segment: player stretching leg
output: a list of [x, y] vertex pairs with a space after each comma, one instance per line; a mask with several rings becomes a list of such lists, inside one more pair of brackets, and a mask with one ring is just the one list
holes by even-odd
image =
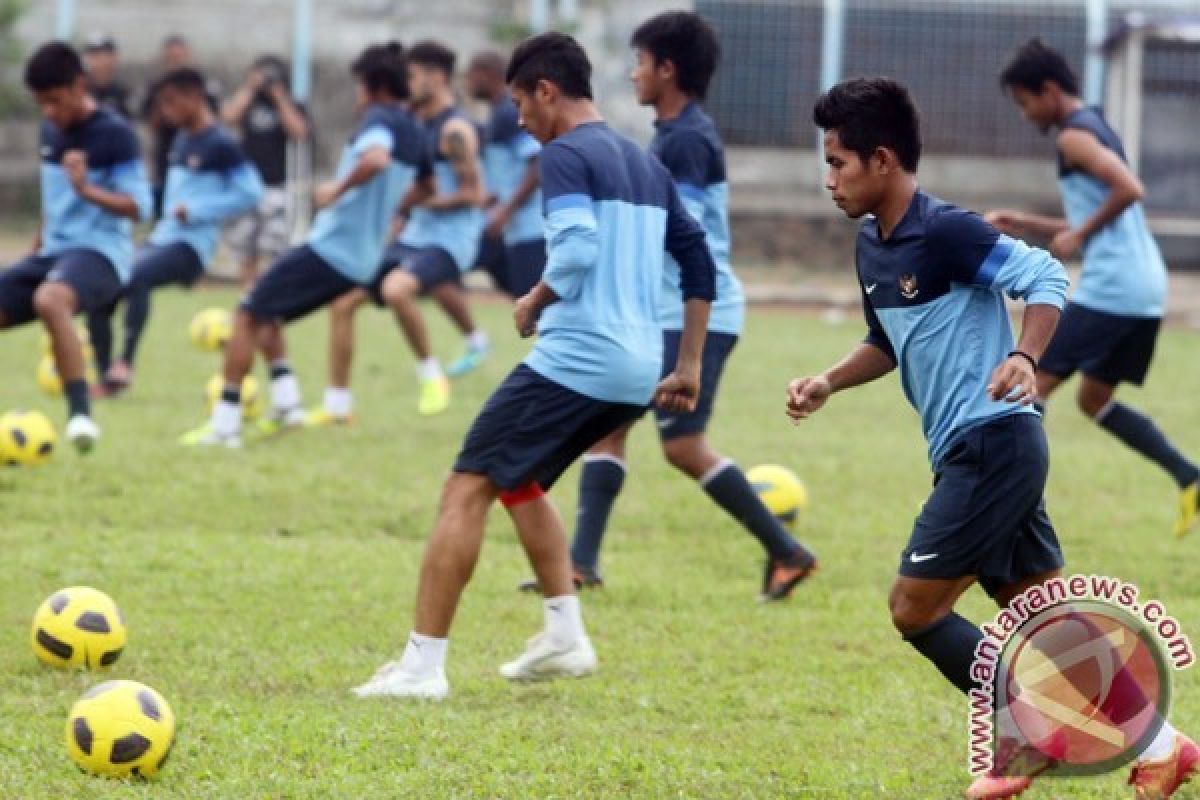
[[236, 140], [215, 122], [206, 91], [206, 78], [192, 67], [173, 70], [161, 79], [155, 97], [162, 118], [180, 130], [172, 143], [164, 197], [164, 214], [137, 255], [131, 278], [125, 291], [124, 346], [119, 360], [110, 364], [112, 338], [111, 321], [116, 305], [88, 315], [89, 331], [106, 389], [112, 392], [125, 391], [131, 385], [137, 348], [150, 313], [150, 296], [153, 290], [171, 284], [191, 286], [202, 276], [216, 249], [222, 223], [257, 206], [264, 189], [256, 169], [246, 160]]
[[359, 126], [343, 153], [335, 181], [319, 187], [314, 198], [320, 210], [306, 244], [289, 251], [260, 278], [237, 312], [232, 339], [226, 348], [224, 371], [225, 388], [208, 424], [183, 436], [183, 445], [241, 446], [241, 419], [240, 388], [253, 363], [255, 347], [262, 338], [271, 363], [273, 419], [285, 426], [303, 422], [299, 385], [287, 364], [281, 327], [372, 281], [379, 262], [390, 222], [398, 203], [417, 177], [430, 171], [420, 123], [400, 105], [407, 95], [403, 52], [398, 43], [368, 47], [352, 66], [357, 88], [356, 106], [361, 116]]
[[1133, 450], [1157, 464], [1175, 480], [1181, 492], [1175, 534], [1182, 537], [1200, 521], [1200, 469], [1169, 441], [1150, 418], [1115, 399], [1116, 388], [1122, 381], [1141, 386], [1149, 370], [1165, 306], [1168, 272], [1148, 226], [1142, 204], [1144, 189], [1127, 164], [1121, 141], [1096, 109], [1086, 108], [1079, 97], [1078, 81], [1063, 57], [1036, 39], [1023, 46], [1000, 78], [1025, 117], [1044, 133], [1055, 128], [1060, 184], [1067, 219], [1040, 216], [1009, 210], [991, 212], [987, 219], [1010, 235], [1049, 238], [1051, 251], [1062, 260], [1082, 252], [1084, 271], [1049, 348], [1038, 368], [1038, 395], [1042, 403], [1077, 370], [1083, 374], [1076, 401], [1082, 412]]
[[[668, 173], [659, 162], [605, 124], [592, 101], [590, 62], [577, 41], [563, 34], [549, 33], [527, 40], [515, 51], [506, 73], [524, 125], [544, 146], [539, 164], [547, 214], [548, 259], [543, 279], [517, 303], [514, 316], [521, 336], [539, 335], [531, 352], [491, 396], [467, 435], [453, 471], [444, 486], [439, 514], [421, 568], [413, 629], [400, 661], [387, 664], [355, 692], [360, 696], [446, 697], [449, 689], [444, 670], [448, 634], [460, 598], [479, 555], [488, 510], [497, 498], [506, 506], [544, 592], [545, 628], [518, 658], [500, 668], [512, 681], [588, 675], [597, 665], [572, 584], [564, 526], [544, 492], [594, 442], [639, 416], [652, 398], [676, 412], [692, 411], [699, 390], [702, 347], [715, 283], [715, 268], [701, 230], [684, 209]], [[676, 370], [662, 380], [661, 330], [654, 312], [663, 281], [664, 247], [680, 264], [685, 323]]]
[[[858, 236], [856, 259], [868, 328], [866, 340], [825, 374], [794, 380], [788, 387], [787, 413], [797, 422], [817, 412], [834, 393], [866, 383], [901, 368], [903, 389], [922, 419], [935, 477], [933, 492], [916, 522], [889, 599], [893, 625], [963, 693], [973, 686], [970, 670], [981, 631], [953, 610], [960, 596], [976, 580], [1002, 607], [1024, 590], [1059, 575], [1064, 561], [1043, 500], [1049, 453], [1039, 416], [1033, 408], [1036, 366], [1054, 331], [1067, 290], [1066, 270], [1048, 254], [1003, 235], [976, 215], [938, 201], [918, 189], [916, 172], [920, 151], [918, 116], [906, 89], [887, 78], [846, 81], [820, 97], [813, 112], [816, 124], [825, 131], [826, 183], [836, 205], [852, 218], [866, 217]], [[1165, 724], [1134, 770], [1140, 797], [1167, 797], [1199, 756], [1194, 744]], [[967, 796], [978, 800], [1014, 797], [1030, 785], [1035, 774], [1054, 763], [1029, 746], [1022, 755], [1035, 765], [1023, 774], [1007, 775], [1008, 762], [972, 784]], [[1099, 711], [1116, 721], [1144, 710], [1145, 698], [1122, 669]], [[1021, 337], [1015, 348], [1003, 296], [1005, 292], [1026, 302]]]
[[41, 128], [42, 221], [34, 253], [0, 273], [0, 330], [40, 319], [51, 339], [56, 367], [64, 385], [69, 415], [65, 435], [82, 453], [92, 449], [101, 431], [91, 417], [83, 348], [71, 318], [77, 313], [95, 311], [113, 304], [129, 278], [133, 252], [133, 223], [151, 216], [152, 199], [134, 131], [119, 114], [98, 108], [89, 92], [81, 58], [68, 44], [53, 42], [40, 47], [28, 61], [24, 78], [45, 120]]
[[[767, 560], [761, 590], [763, 600], [783, 600], [816, 567], [816, 558], [790, 535], [780, 522], [766, 509], [738, 465], [712, 451], [705, 434], [726, 359], [733, 350], [744, 323], [744, 293], [730, 265], [727, 187], [723, 147], [712, 121], [700, 106], [719, 59], [719, 43], [711, 26], [700, 16], [690, 12], [668, 12], [643, 23], [631, 37], [638, 59], [632, 76], [639, 103], [655, 107], [657, 133], [649, 148], [669, 170], [686, 208], [706, 232], [706, 241], [717, 265], [717, 298], [712, 310], [703, 356], [703, 378], [696, 410], [682, 415], [659, 409], [656, 418], [664, 455], [672, 465], [699, 483], [708, 495], [763, 545]], [[625, 477], [625, 443], [630, 427], [626, 425], [585, 454], [579, 489], [579, 507], [571, 553], [577, 587], [602, 585], [597, 562], [607, 520]], [[679, 267], [668, 257], [659, 314], [664, 330], [665, 365], [672, 365], [681, 337], [684, 310], [679, 301]], [[521, 585], [524, 591], [538, 590], [536, 580]]]

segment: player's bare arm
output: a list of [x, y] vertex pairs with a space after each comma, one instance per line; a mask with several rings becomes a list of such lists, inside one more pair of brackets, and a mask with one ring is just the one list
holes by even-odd
[[694, 410], [699, 397], [701, 374], [701, 361], [711, 308], [711, 302], [700, 298], [691, 298], [685, 302], [684, 324], [677, 361], [673, 371], [662, 380], [656, 390], [655, 403], [664, 410], [680, 413], [689, 413]]
[[1030, 238], [1048, 241], [1060, 233], [1069, 229], [1069, 224], [1064, 217], [1042, 215], [1011, 209], [998, 209], [987, 212], [984, 216], [985, 220], [1002, 232], [1011, 236], [1022, 238]]
[[559, 300], [558, 296], [549, 285], [543, 281], [539, 281], [530, 292], [517, 300], [514, 305], [514, 318], [515, 326], [519, 335], [525, 339], [535, 334], [538, 320], [543, 310]]
[[858, 386], [873, 381], [890, 373], [897, 366], [888, 354], [873, 344], [861, 343], [842, 360], [821, 375], [798, 378], [790, 382], [787, 389], [786, 413], [796, 424], [822, 408], [833, 393]]
[[483, 207], [485, 191], [478, 154], [478, 138], [473, 127], [466, 120], [455, 119], [445, 125], [441, 146], [457, 177], [458, 188], [452, 192], [432, 196], [423, 205], [431, 210], [446, 211], [471, 207]]
[[529, 161], [521, 181], [514, 193], [506, 202], [496, 204], [490, 213], [486, 232], [489, 236], [496, 237], [500, 236], [511, 220], [516, 211], [526, 204], [538, 189], [540, 185], [540, 178], [538, 162], [535, 157]]
[[1036, 400], [1036, 372], [1038, 363], [1047, 348], [1057, 326], [1061, 313], [1057, 307], [1047, 304], [1026, 305], [1020, 339], [1015, 350], [994, 371], [989, 382], [988, 393], [992, 400], [1005, 400], [1027, 406]]
[[1109, 194], [1094, 214], [1077, 228], [1060, 231], [1051, 239], [1050, 250], [1059, 259], [1072, 257], [1080, 250], [1087, 239], [1112, 222], [1131, 205], [1141, 200], [1145, 194], [1143, 185], [1114, 151], [1106, 147], [1090, 132], [1069, 128], [1058, 135], [1058, 147], [1065, 164], [1090, 175], [1110, 188]]

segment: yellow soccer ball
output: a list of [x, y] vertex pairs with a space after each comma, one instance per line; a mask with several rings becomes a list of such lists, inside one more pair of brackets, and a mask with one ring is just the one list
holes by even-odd
[[31, 628], [31, 646], [38, 659], [48, 665], [63, 668], [103, 669], [112, 665], [120, 656], [127, 642], [128, 632], [123, 616], [113, 600], [106, 594], [90, 587], [70, 587], [55, 592], [41, 604], [34, 616]]
[[189, 327], [189, 336], [193, 346], [203, 351], [214, 352], [223, 349], [228, 342], [232, 334], [232, 318], [230, 313], [224, 309], [213, 308], [200, 311], [193, 318]]
[[162, 695], [144, 684], [126, 680], [114, 680], [98, 684], [84, 693], [71, 709], [65, 725], [65, 741], [70, 758], [82, 769], [94, 775], [117, 778], [132, 776], [149, 778], [157, 774], [166, 760], [174, 742], [175, 728], [174, 713]]
[[761, 465], [753, 468], [746, 473], [747, 478], [768, 510], [785, 524], [793, 525], [801, 513], [809, 507], [809, 496], [804, 485], [794, 472], [784, 467], [775, 465]]
[[53, 425], [46, 415], [38, 411], [13, 411], [0, 416], [0, 462], [12, 466], [20, 465], [33, 466], [42, 464], [49, 460], [53, 454], [57, 443], [57, 434]]
[[[63, 383], [57, 369], [53, 354], [48, 353], [43, 355], [39, 361], [36, 376], [38, 385], [46, 394], [53, 396], [60, 396], [63, 392]], [[90, 386], [97, 384], [99, 380], [95, 363], [94, 350], [88, 345], [83, 349], [86, 362], [86, 373], [85, 377]]]
[[[87, 351], [91, 351], [90, 333], [85, 325], [76, 323], [75, 328], [76, 332], [81, 344]], [[41, 339], [41, 346], [43, 355], [53, 355], [53, 344], [49, 333], [43, 332]]]
[[[258, 383], [255, 377], [248, 374], [244, 379], [241, 390], [241, 400], [244, 420], [256, 420], [261, 415], [263, 408], [263, 402]], [[211, 415], [213, 409], [219, 400], [224, 386], [224, 378], [219, 374], [213, 376], [207, 384], [205, 394], [208, 411]]]

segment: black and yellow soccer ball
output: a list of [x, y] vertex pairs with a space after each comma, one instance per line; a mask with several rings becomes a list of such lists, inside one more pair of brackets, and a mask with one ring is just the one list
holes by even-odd
[[55, 592], [42, 603], [35, 614], [31, 629], [31, 646], [37, 658], [47, 665], [62, 668], [104, 669], [116, 662], [126, 645], [128, 634], [125, 620], [115, 603], [107, 594], [89, 587], [70, 587]]
[[790, 526], [795, 524], [801, 513], [809, 508], [809, 498], [806, 488], [800, 479], [788, 468], [776, 465], [759, 465], [747, 471], [746, 477], [767, 509], [784, 524]]
[[173, 744], [175, 732], [175, 716], [167, 701], [155, 690], [141, 683], [125, 680], [114, 680], [99, 684], [85, 692], [70, 710], [65, 727], [65, 740], [70, 758], [84, 771], [98, 776], [122, 778], [131, 776], [149, 778], [157, 774], [166, 760]]
[[215, 352], [223, 349], [231, 337], [232, 333], [232, 316], [228, 310], [217, 308], [210, 308], [198, 312], [193, 318], [189, 326], [189, 338], [194, 347], [200, 350], [208, 352]]
[[21, 465], [34, 466], [42, 464], [49, 460], [53, 454], [57, 441], [57, 434], [53, 425], [46, 415], [38, 411], [13, 411], [0, 416], [0, 464], [14, 466]]

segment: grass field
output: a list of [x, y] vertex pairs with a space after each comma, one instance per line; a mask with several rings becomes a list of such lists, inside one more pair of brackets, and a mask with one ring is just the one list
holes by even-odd
[[[229, 291], [159, 294], [134, 395], [98, 408], [105, 439], [86, 460], [64, 450], [46, 468], [0, 472], [0, 795], [4, 798], [951, 798], [966, 785], [966, 702], [892, 631], [885, 596], [911, 521], [930, 483], [919, 428], [894, 379], [839, 397], [813, 421], [794, 429], [781, 414], [786, 379], [824, 366], [860, 337], [862, 326], [777, 311], [754, 313], [727, 375], [712, 439], [743, 464], [782, 462], [803, 475], [814, 501], [798, 532], [820, 553], [824, 569], [786, 605], [756, 604], [758, 547], [661, 459], [651, 425], [640, 426], [631, 444], [631, 469], [602, 562], [609, 588], [584, 598], [585, 617], [602, 662], [599, 674], [585, 681], [530, 687], [510, 687], [495, 672], [541, 624], [540, 603], [513, 590], [528, 571], [505, 514], [494, 512], [483, 557], [453, 632], [449, 666], [453, 697], [442, 705], [357, 701], [346, 692], [398, 651], [409, 628], [416, 571], [443, 477], [474, 411], [524, 350], [499, 303], [479, 309], [499, 346], [490, 364], [458, 385], [452, 412], [429, 421], [416, 417], [411, 362], [391, 321], [375, 310], [361, 315], [356, 384], [359, 420], [351, 429], [307, 432], [237, 452], [187, 452], [174, 443], [179, 433], [204, 419], [201, 395], [216, 360], [187, 346], [186, 323], [197, 308], [234, 303]], [[1048, 499], [1072, 570], [1119, 575], [1162, 600], [1194, 635], [1200, 615], [1200, 540], [1172, 540], [1175, 494], [1171, 482], [1083, 420], [1064, 393], [1048, 418], [1054, 465]], [[130, 620], [131, 642], [112, 675], [149, 682], [172, 702], [180, 722], [176, 750], [158, 782], [128, 785], [87, 778], [69, 763], [61, 739], [66, 709], [97, 677], [42, 669], [28, 649], [28, 621], [45, 594], [78, 583], [113, 593]], [[1146, 391], [1127, 393], [1194, 452], [1200, 451], [1195, 399], [1200, 393], [1196, 334], [1170, 330], [1161, 341], [1156, 371]], [[39, 407], [62, 423], [60, 402], [40, 395], [34, 381], [39, 331], [29, 328], [0, 337], [0, 407]], [[318, 401], [324, 375], [325, 318], [317, 317], [290, 331], [293, 359], [311, 401]], [[1122, 774], [1091, 781], [1043, 781], [1028, 798], [1120, 798], [1132, 796]], [[1200, 731], [1196, 675], [1177, 674], [1175, 724]], [[568, 519], [574, 511], [576, 470], [553, 493]], [[993, 613], [982, 593], [971, 591], [963, 612], [977, 621]], [[439, 318], [434, 331], [444, 356], [455, 346]]]

